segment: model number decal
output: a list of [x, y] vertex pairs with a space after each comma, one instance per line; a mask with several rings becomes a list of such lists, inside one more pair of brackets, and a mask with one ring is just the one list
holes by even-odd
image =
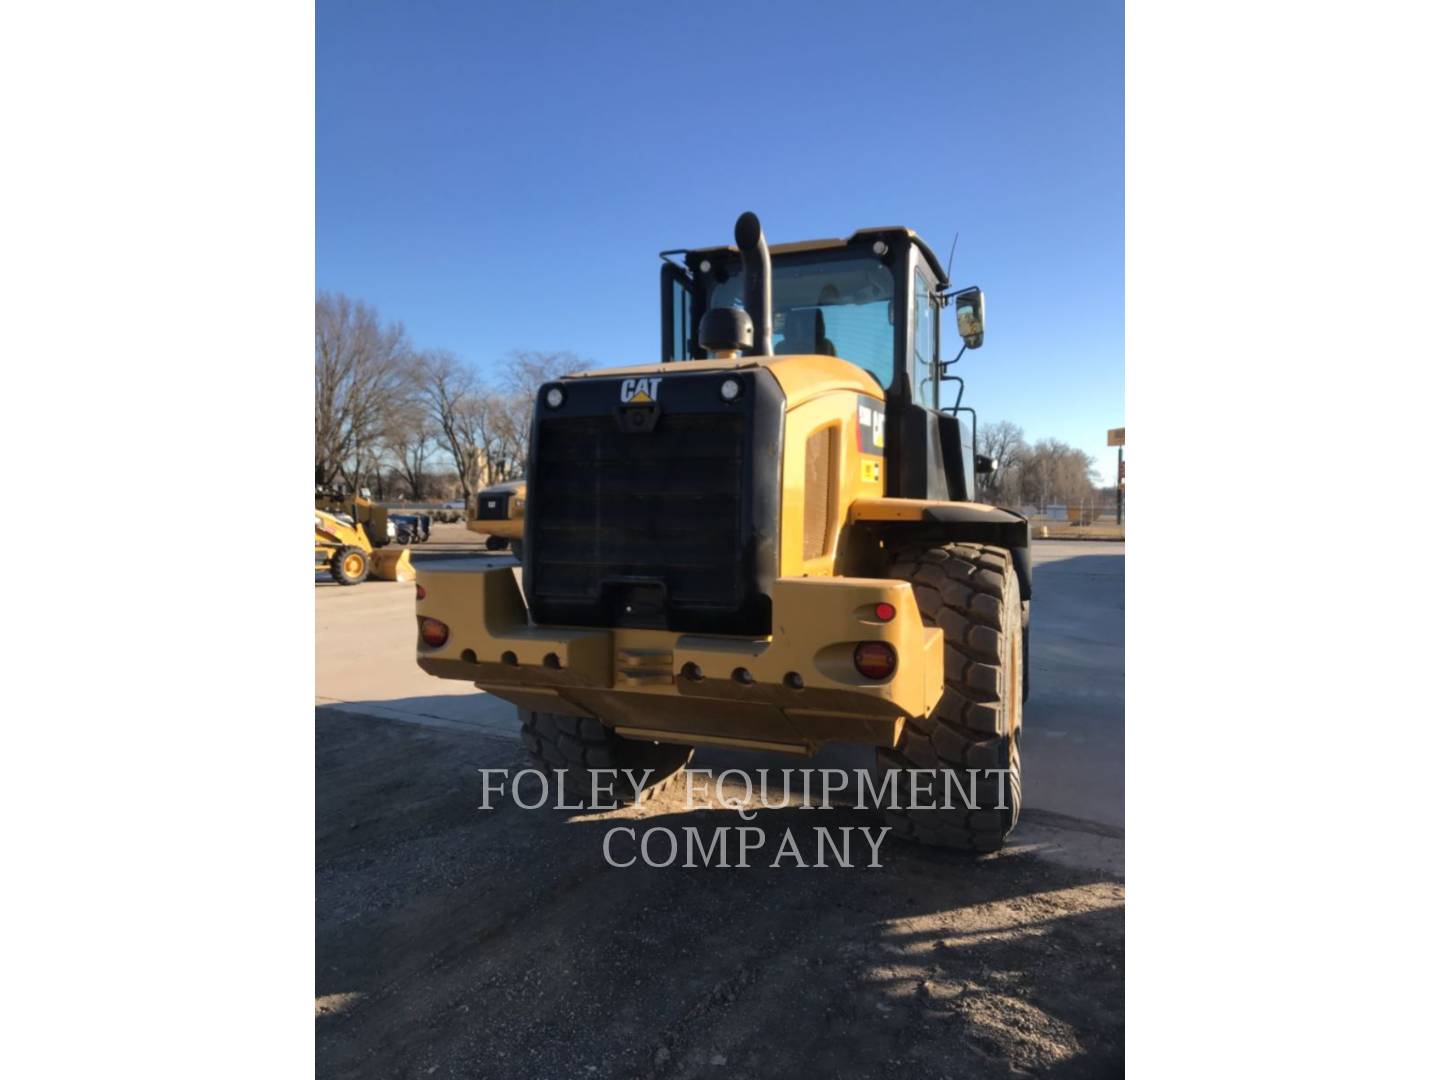
[[885, 413], [883, 407], [873, 403], [873, 399], [861, 397], [858, 400], [858, 437], [859, 449], [862, 454], [883, 454], [884, 440]]

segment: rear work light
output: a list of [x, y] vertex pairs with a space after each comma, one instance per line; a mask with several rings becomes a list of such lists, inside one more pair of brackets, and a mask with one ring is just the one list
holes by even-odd
[[872, 641], [858, 643], [854, 652], [854, 661], [857, 671], [867, 678], [877, 680], [887, 679], [894, 673], [897, 663], [896, 653], [891, 645], [885, 642]]
[[427, 617], [420, 620], [420, 635], [424, 643], [428, 646], [437, 648], [444, 645], [448, 639], [449, 631], [448, 626], [437, 619]]

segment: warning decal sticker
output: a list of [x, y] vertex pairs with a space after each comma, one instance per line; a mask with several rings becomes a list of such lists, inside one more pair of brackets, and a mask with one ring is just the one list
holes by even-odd
[[872, 399], [861, 396], [858, 400], [858, 448], [862, 454], [883, 454], [885, 414], [883, 406]]

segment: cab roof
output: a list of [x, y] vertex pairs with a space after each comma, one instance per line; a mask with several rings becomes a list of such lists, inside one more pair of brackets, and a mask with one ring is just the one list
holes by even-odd
[[[792, 253], [833, 249], [849, 246], [870, 237], [893, 236], [898, 233], [906, 236], [924, 256], [942, 289], [949, 286], [948, 275], [931, 248], [914, 230], [899, 225], [893, 226], [864, 228], [856, 231], [847, 238], [830, 238], [784, 243], [773, 243], [768, 245], [771, 255], [783, 255]], [[687, 255], [723, 254], [738, 257], [738, 249], [732, 244], [684, 250]]]

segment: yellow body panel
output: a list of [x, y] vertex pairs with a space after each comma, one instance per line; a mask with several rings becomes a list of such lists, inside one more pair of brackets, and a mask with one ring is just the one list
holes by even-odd
[[482, 520], [471, 518], [466, 523], [466, 529], [484, 535], [491, 535], [512, 540], [523, 539], [524, 524], [523, 516], [507, 519]]
[[999, 524], [1010, 524], [1017, 520], [1013, 513], [987, 504], [968, 502], [949, 502], [940, 500], [862, 497], [855, 500], [849, 507], [848, 520], [853, 523], [863, 521], [922, 521], [926, 510], [938, 507], [965, 508], [980, 519], [992, 519]]
[[[782, 484], [780, 538], [780, 575], [785, 576], [828, 576], [835, 572], [839, 532], [852, 502], [867, 495], [881, 496], [883, 489], [883, 469], [881, 456], [861, 453], [856, 410], [861, 396], [852, 390], [833, 390], [816, 395], [786, 413], [786, 438], [782, 459]], [[825, 507], [825, 539], [821, 553], [805, 557], [807, 508], [812, 498]], [[828, 433], [830, 444], [828, 476], [820, 485], [807, 472], [808, 442], [818, 433]], [[865, 399], [878, 406], [883, 404], [878, 397]]]
[[315, 513], [315, 541], [317, 566], [322, 562], [322, 551], [327, 562], [329, 555], [345, 546], [358, 547], [368, 554], [374, 551], [367, 536], [363, 529], [340, 518], [332, 513], [317, 509]]
[[[773, 587], [774, 634], [764, 639], [686, 634], [657, 630], [534, 627], [529, 622], [513, 570], [421, 568], [418, 576], [426, 597], [417, 601], [417, 616], [438, 619], [450, 628], [449, 640], [437, 649], [418, 643], [418, 664], [432, 675], [466, 680], [520, 706], [565, 714], [591, 716], [658, 740], [780, 746], [806, 753], [833, 739], [894, 746], [904, 717], [927, 715], [943, 692], [943, 632], [924, 626], [909, 583], [887, 579], [780, 578]], [[901, 659], [895, 675], [880, 683], [863, 678], [854, 668], [851, 654], [859, 641], [887, 641]], [[881, 601], [894, 605], [897, 614], [888, 624], [877, 621], [873, 610]], [[703, 677], [689, 677], [692, 663]]]

